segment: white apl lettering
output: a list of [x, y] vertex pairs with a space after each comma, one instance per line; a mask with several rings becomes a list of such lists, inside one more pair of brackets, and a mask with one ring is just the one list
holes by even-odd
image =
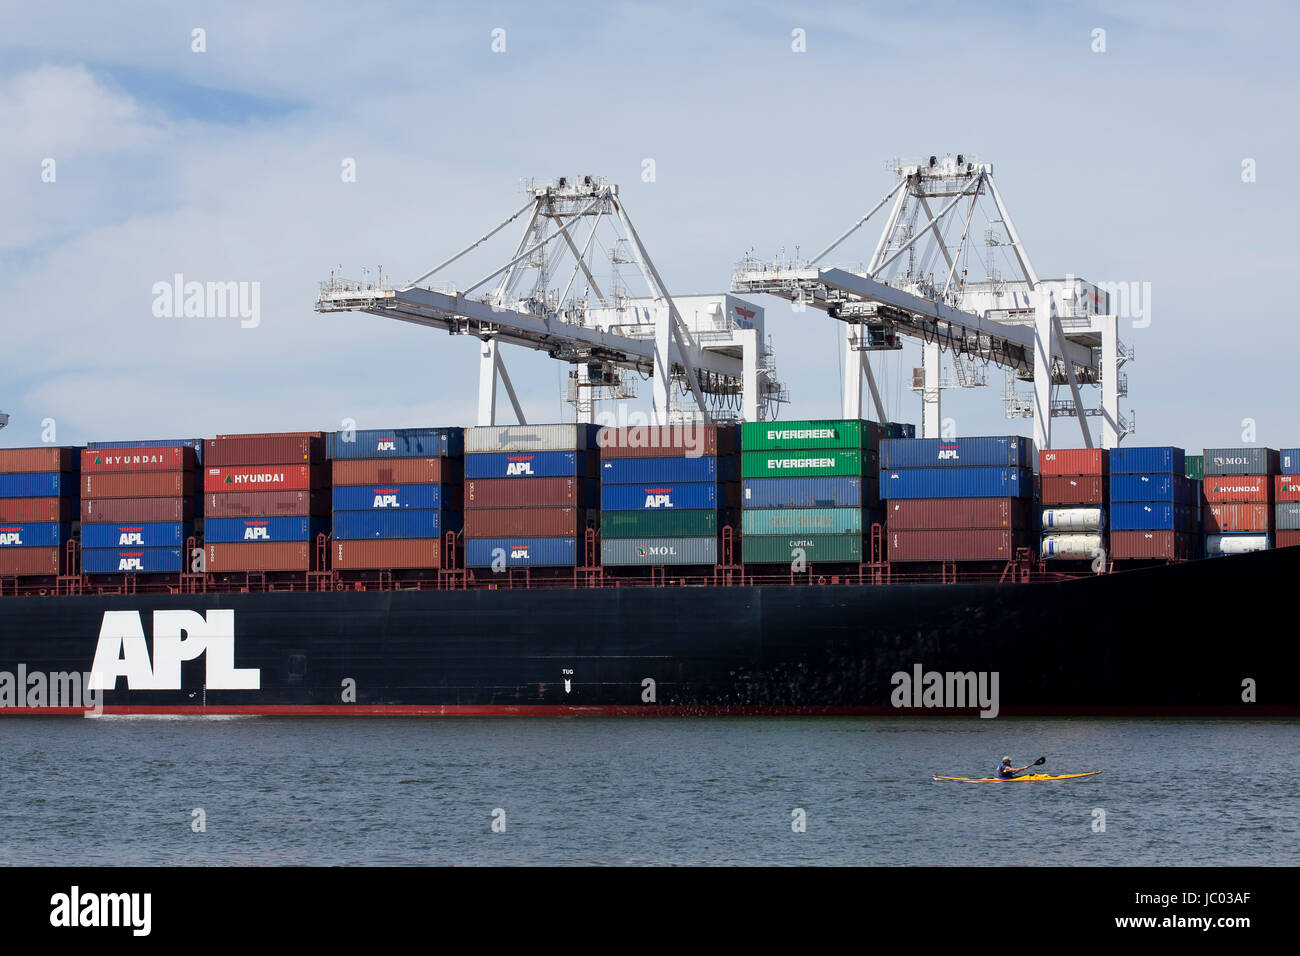
[[506, 472], [507, 476], [526, 475], [533, 475], [531, 462], [508, 462]]
[[376, 495], [374, 498], [373, 508], [377, 508], [400, 507], [397, 499], [397, 495], [390, 494], [384, 495]]
[[151, 662], [140, 613], [133, 611], [105, 611], [89, 681], [92, 689], [116, 689], [118, 677], [125, 678], [129, 690], [182, 690], [181, 663], [204, 655], [206, 671], [205, 686], [213, 690], [260, 690], [260, 668], [236, 669], [234, 665], [234, 611], [230, 609], [210, 609], [206, 616], [190, 610], [159, 610], [153, 612], [153, 658]]
[[670, 494], [648, 494], [645, 503], [644, 507], [648, 509], [661, 508], [673, 508]]

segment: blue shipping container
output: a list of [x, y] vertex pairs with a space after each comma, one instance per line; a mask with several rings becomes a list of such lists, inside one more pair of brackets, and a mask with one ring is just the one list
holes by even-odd
[[748, 479], [743, 482], [742, 507], [768, 509], [775, 508], [861, 507], [864, 502], [864, 480], [856, 477], [826, 478], [784, 478]]
[[448, 531], [461, 531], [462, 517], [459, 512], [443, 512], [435, 510], [412, 510], [390, 512], [374, 511], [335, 512], [332, 518], [334, 539], [340, 540], [401, 539], [423, 539], [439, 537]]
[[332, 507], [333, 511], [398, 510], [440, 510], [446, 497], [442, 484], [406, 484], [402, 485], [382, 485], [334, 486], [332, 490]]
[[131, 548], [174, 547], [184, 545], [187, 539], [193, 532], [193, 525], [185, 522], [119, 522], [106, 524], [81, 524], [81, 547], [86, 548]]
[[718, 483], [709, 482], [705, 483], [663, 483], [644, 485], [606, 485], [601, 487], [600, 496], [602, 510], [629, 511], [704, 510], [721, 508], [724, 500], [719, 493], [720, 489]]
[[145, 548], [125, 549], [116, 548], [112, 549], [86, 549], [81, 552], [82, 572], [89, 574], [142, 573], [175, 573], [184, 570], [183, 558], [184, 548]]
[[1300, 474], [1300, 448], [1280, 449], [1280, 473], [1284, 475], [1295, 475]]
[[11, 498], [70, 497], [79, 495], [79, 477], [75, 473], [24, 473], [0, 474], [0, 498]]
[[1170, 502], [1182, 504], [1192, 504], [1197, 502], [1197, 480], [1187, 478], [1181, 474], [1112, 474], [1110, 481], [1110, 498], [1112, 502]]
[[579, 477], [587, 475], [587, 452], [560, 451], [556, 452], [524, 452], [478, 453], [465, 456], [465, 478], [470, 479], [520, 478], [537, 477]]
[[1020, 436], [995, 436], [952, 439], [886, 439], [880, 443], [880, 467], [882, 471], [903, 468], [978, 467], [1033, 468], [1033, 448], [1031, 439]]
[[485, 539], [469, 539], [465, 540], [466, 567], [483, 568], [492, 567], [495, 560], [502, 559], [507, 567], [573, 566], [577, 565], [578, 541], [574, 538], [489, 538]]
[[880, 481], [880, 497], [886, 500], [940, 498], [995, 497], [1031, 497], [1033, 492], [1032, 471], [1026, 468], [967, 467], [963, 468], [913, 468], [882, 471]]
[[54, 547], [62, 545], [70, 535], [71, 525], [67, 523], [49, 522], [19, 523], [0, 523], [0, 547]]
[[1110, 474], [1185, 474], [1185, 453], [1183, 449], [1173, 446], [1160, 446], [1156, 447], [1123, 447], [1115, 448], [1110, 451]]
[[203, 462], [204, 439], [168, 439], [160, 440], [89, 442], [86, 447], [90, 449], [111, 449], [145, 447], [190, 447], [194, 449], [196, 461], [200, 466]]
[[601, 464], [601, 481], [608, 484], [631, 484], [653, 482], [699, 482], [734, 481], [736, 477], [736, 458], [732, 456], [718, 457], [677, 458], [668, 457], [656, 458], [629, 458], [604, 460]]
[[888, 439], [915, 439], [916, 425], [911, 423], [886, 423], [885, 430], [885, 437]]
[[457, 457], [463, 454], [463, 428], [415, 428], [411, 429], [371, 429], [329, 433], [327, 437], [328, 458], [335, 459], [410, 458]]
[[204, 543], [279, 542], [315, 541], [317, 534], [329, 532], [329, 524], [322, 519], [303, 516], [276, 516], [252, 518], [238, 517], [208, 518], [204, 524]]
[[1198, 530], [1198, 510], [1193, 506], [1162, 501], [1111, 503], [1109, 514], [1110, 527], [1113, 532], [1128, 531], [1171, 531], [1194, 533]]

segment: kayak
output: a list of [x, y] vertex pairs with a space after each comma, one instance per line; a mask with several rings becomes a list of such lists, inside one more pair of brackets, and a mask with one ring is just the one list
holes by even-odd
[[966, 782], [1038, 782], [1074, 779], [1096, 775], [1102, 771], [1059, 775], [1037, 774], [1028, 774], [1011, 778], [980, 778], [960, 777], [933, 775], [933, 780], [948, 780]]

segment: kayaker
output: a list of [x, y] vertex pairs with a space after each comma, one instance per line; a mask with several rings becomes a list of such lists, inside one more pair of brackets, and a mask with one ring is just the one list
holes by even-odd
[[1030, 764], [1019, 768], [1011, 768], [1012, 758], [1009, 756], [1005, 756], [995, 772], [995, 776], [1002, 779], [1008, 779], [1016, 777], [1020, 773], [1029, 769]]

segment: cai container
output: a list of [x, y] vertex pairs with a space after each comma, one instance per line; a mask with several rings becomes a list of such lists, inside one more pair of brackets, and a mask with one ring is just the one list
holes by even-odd
[[587, 511], [572, 507], [553, 508], [526, 508], [474, 509], [464, 513], [464, 533], [467, 538], [491, 538], [517, 536], [528, 537], [576, 537], [584, 534], [587, 528]]
[[1024, 498], [988, 498], [917, 499], [901, 499], [887, 502], [884, 511], [886, 528], [890, 530], [998, 529], [1018, 529], [1030, 527], [1033, 515], [1032, 500]]
[[542, 537], [507, 536], [496, 538], [465, 538], [465, 567], [476, 568], [489, 568], [499, 561], [505, 567], [571, 567], [579, 564], [578, 557], [581, 550], [578, 539], [571, 537]]
[[336, 460], [365, 459], [389, 459], [435, 457], [454, 457], [464, 454], [463, 428], [412, 428], [408, 429], [369, 429], [330, 433], [327, 437], [327, 457]]
[[1163, 560], [1186, 560], [1195, 556], [1195, 535], [1172, 531], [1112, 531], [1109, 536], [1111, 557], [1118, 560], [1142, 559]]
[[185, 549], [178, 547], [159, 547], [137, 548], [84, 548], [81, 552], [81, 567], [84, 574], [98, 574], [177, 573], [186, 570]]
[[154, 447], [139, 447], [116, 449], [87, 449], [81, 452], [80, 467], [83, 474], [91, 472], [159, 472], [192, 470], [196, 463], [194, 449], [188, 446], [172, 446]]
[[1043, 476], [1104, 476], [1109, 474], [1109, 462], [1108, 449], [1044, 449], [1039, 452], [1039, 473]]
[[175, 521], [171, 522], [120, 522], [100, 524], [81, 523], [81, 545], [82, 549], [145, 548], [173, 548], [183, 545], [194, 532], [192, 524], [188, 522]]
[[461, 531], [461, 513], [432, 510], [385, 511], [371, 511], [335, 512], [332, 517], [333, 536], [337, 540], [362, 540], [440, 537], [446, 531]]
[[817, 508], [813, 509], [746, 509], [742, 514], [742, 532], [745, 536], [766, 535], [794, 535], [853, 534], [861, 536], [863, 529], [863, 511], [859, 508]]
[[749, 508], [873, 507], [879, 500], [879, 486], [877, 478], [850, 477], [814, 478], [765, 478], [744, 480], [742, 490], [742, 507]]
[[771, 422], [748, 422], [741, 425], [741, 448], [746, 451], [835, 449], [860, 450], [878, 450], [887, 428], [880, 423], [849, 419]]
[[559, 477], [596, 477], [598, 470], [596, 457], [585, 452], [560, 451], [556, 452], [529, 452], [475, 453], [466, 456], [464, 460], [465, 479], [517, 479]]
[[543, 425], [480, 426], [464, 429], [464, 449], [466, 454], [473, 453], [569, 451], [592, 449], [596, 447], [597, 426], [588, 424], [553, 424]]
[[332, 485], [401, 484], [457, 484], [462, 481], [463, 469], [462, 460], [450, 458], [415, 458], [386, 460], [374, 459], [332, 461]]
[[1152, 446], [1150, 447], [1121, 447], [1110, 450], [1110, 468], [1112, 476], [1119, 474], [1168, 474], [1185, 475], [1185, 453], [1183, 449], [1173, 446]]
[[741, 539], [741, 560], [746, 564], [768, 564], [789, 566], [796, 560], [810, 566], [820, 563], [860, 563], [863, 559], [863, 538], [856, 535], [799, 535], [773, 536], [748, 536]]
[[40, 548], [0, 548], [0, 576], [28, 577], [45, 576], [55, 576], [62, 573], [65, 548], [61, 546]]
[[1275, 449], [1254, 446], [1250, 447], [1205, 449], [1203, 456], [1204, 476], [1276, 475], [1279, 470], [1279, 452]]
[[208, 573], [306, 571], [313, 570], [316, 542], [307, 542], [206, 543], [204, 549], [205, 569]]
[[[437, 484], [373, 484], [363, 485], [335, 486], [332, 490], [332, 511], [395, 510], [437, 510], [448, 508], [460, 509], [460, 486], [445, 486]], [[454, 489], [455, 495], [447, 494], [450, 489]]]
[[42, 497], [38, 498], [0, 498], [0, 521], [17, 522], [70, 522], [78, 518], [77, 500], [70, 497]]
[[734, 528], [738, 528], [737, 514], [710, 510], [685, 510], [668, 512], [622, 511], [604, 511], [600, 513], [601, 539], [640, 537], [647, 538], [692, 537], [716, 536], [724, 525], [730, 522]]
[[672, 457], [607, 459], [600, 462], [600, 479], [603, 484], [634, 484], [648, 482], [724, 482], [737, 480], [737, 464], [734, 455], [722, 458], [714, 457], [680, 458]]
[[600, 490], [600, 506], [602, 510], [633, 511], [639, 510], [652, 511], [718, 509], [739, 506], [739, 488], [736, 484], [722, 485], [711, 482], [699, 483], [670, 483], [639, 485], [603, 485]]
[[1041, 477], [1040, 500], [1043, 505], [1102, 505], [1106, 503], [1108, 479], [1100, 476], [1064, 475], [1047, 475]]
[[284, 491], [222, 492], [205, 494], [203, 498], [206, 518], [326, 515], [330, 510], [330, 497], [326, 491]]
[[683, 424], [679, 425], [655, 426], [603, 427], [597, 432], [596, 443], [602, 461], [609, 459], [663, 457], [688, 458], [732, 456], [739, 447], [738, 428], [730, 425]]
[[1024, 468], [969, 467], [961, 468], [918, 468], [891, 469], [882, 471], [880, 478], [880, 497], [886, 501], [921, 498], [1031, 497], [1033, 489], [1033, 476], [1031, 470]]
[[195, 498], [180, 496], [154, 498], [82, 499], [80, 503], [80, 519], [83, 523], [141, 522], [167, 522], [190, 521], [194, 516]]
[[80, 480], [82, 498], [124, 498], [193, 497], [195, 489], [195, 472], [174, 471], [149, 473], [84, 473]]
[[716, 564], [718, 559], [718, 542], [715, 536], [702, 537], [639, 537], [604, 540], [601, 545], [601, 564], [607, 566], [688, 566]]
[[989, 561], [1005, 561], [1014, 557], [1018, 549], [1031, 547], [1033, 539], [1029, 533], [1012, 530], [983, 529], [951, 530], [891, 530], [885, 536], [890, 562]]
[[993, 436], [950, 439], [888, 439], [880, 443], [880, 466], [882, 471], [906, 468], [937, 468], [988, 467], [1033, 469], [1032, 440], [1022, 436]]
[[584, 478], [541, 478], [537, 479], [479, 479], [467, 481], [464, 487], [463, 506], [465, 510], [476, 508], [547, 507], [597, 507], [599, 500], [596, 481]]
[[843, 477], [871, 475], [877, 472], [877, 456], [874, 451], [848, 450], [769, 451], [745, 452], [742, 456], [742, 478], [749, 479], [774, 478], [790, 478]]
[[326, 519], [306, 516], [270, 516], [266, 517], [207, 517], [204, 522], [204, 543], [275, 542], [315, 542], [317, 535], [330, 532], [330, 524]]
[[[1206, 504], [1203, 510], [1203, 530], [1208, 533], [1268, 531], [1272, 529], [1273, 507], [1266, 503], [1228, 503], [1220, 502]], [[1277, 505], [1279, 516], [1287, 505]], [[1300, 503], [1294, 506], [1300, 511]]]
[[1206, 478], [1202, 486], [1205, 499], [1208, 503], [1231, 502], [1269, 502], [1273, 501], [1274, 479], [1269, 476], [1215, 476]]
[[70, 535], [71, 524], [55, 522], [34, 522], [22, 523], [6, 522], [0, 524], [0, 548], [55, 547], [65, 542]]
[[436, 569], [440, 567], [441, 539], [436, 538], [423, 539], [337, 540], [333, 542], [330, 553], [333, 570]]
[[310, 490], [328, 485], [329, 470], [323, 466], [272, 464], [259, 465], [215, 466], [209, 464], [204, 467], [204, 493], [209, 494], [222, 492], [261, 491], [289, 491]]
[[80, 449], [68, 447], [43, 446], [31, 448], [0, 449], [0, 474], [42, 472], [77, 472]]
[[67, 496], [76, 497], [78, 487], [78, 474], [54, 472], [52, 473], [24, 473], [0, 474], [0, 498], [26, 498]]
[[205, 441], [204, 466], [277, 465], [297, 465], [314, 464], [324, 461], [325, 442], [322, 436], [312, 435], [221, 436]]

